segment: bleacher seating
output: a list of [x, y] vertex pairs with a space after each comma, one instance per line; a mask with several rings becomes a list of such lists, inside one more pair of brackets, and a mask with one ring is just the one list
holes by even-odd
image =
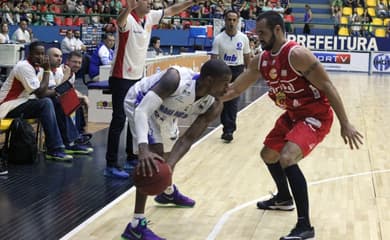
[[376, 4], [376, 0], [366, 0], [366, 5], [369, 7], [374, 7], [375, 9], [377, 2]]
[[374, 32], [374, 35], [377, 37], [386, 37], [386, 32], [384, 28], [376, 28]]

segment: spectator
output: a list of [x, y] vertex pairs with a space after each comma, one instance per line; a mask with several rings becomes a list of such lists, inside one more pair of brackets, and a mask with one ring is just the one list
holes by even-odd
[[280, 14], [281, 17], [284, 18], [284, 14], [285, 10], [281, 5], [282, 4], [278, 1], [273, 9], [273, 11], [274, 11]]
[[117, 0], [113, 0], [113, 2], [112, 0], [110, 4], [111, 10], [111, 14], [115, 15], [119, 14], [120, 10], [122, 9], [122, 5], [121, 1]]
[[76, 6], [77, 4], [75, 0], [66, 0], [66, 3], [65, 3], [63, 11], [66, 13], [75, 13], [76, 9]]
[[12, 36], [12, 40], [13, 40], [18, 43], [30, 43], [31, 41], [31, 37], [30, 33], [28, 29], [27, 21], [25, 20], [21, 20], [19, 24], [19, 28], [14, 32]]
[[341, 0], [333, 0], [331, 4], [331, 8], [333, 13], [334, 13], [336, 7], [337, 7], [341, 10], [343, 6], [343, 1]]
[[75, 7], [75, 13], [78, 14], [85, 14], [85, 7], [82, 1], [83, 0], [78, 0]]
[[68, 54], [73, 51], [75, 50], [75, 46], [73, 32], [71, 29], [68, 29], [64, 38], [61, 43], [61, 50], [63, 54]]
[[356, 7], [353, 11], [353, 13], [350, 17], [351, 31], [351, 36], [360, 36], [361, 26], [361, 19], [359, 15], [358, 16], [357, 11]]
[[47, 25], [52, 26], [57, 24], [54, 21], [54, 11], [53, 9], [55, 6], [51, 4], [48, 4], [46, 11], [43, 11], [45, 20], [46, 20]]
[[388, 7], [384, 2], [383, 0], [379, 0], [376, 7], [377, 16], [382, 18], [386, 18], [388, 15]]
[[311, 8], [307, 3], [305, 6], [304, 23], [303, 33], [306, 34], [310, 34], [311, 31], [310, 27], [310, 23], [311, 23], [313, 17], [312, 13]]
[[76, 51], [80, 51], [82, 52], [86, 51], [86, 47], [85, 45], [80, 38], [81, 37], [81, 33], [80, 30], [75, 30], [74, 32], [74, 36], [73, 40], [75, 48], [74, 50]]
[[161, 48], [160, 47], [160, 38], [156, 36], [154, 36], [152, 37], [150, 42], [151, 42], [150, 50], [154, 51], [155, 55], [157, 56], [161, 54], [163, 54], [163, 52]]
[[8, 43], [10, 42], [9, 33], [8, 35], [9, 30], [8, 23], [4, 22], [0, 25], [0, 43]]
[[[99, 81], [99, 67], [102, 65], [110, 65], [113, 59], [113, 52], [114, 54], [113, 48], [115, 43], [115, 39], [114, 35], [110, 33], [106, 33], [103, 37], [102, 41], [97, 48], [93, 53], [91, 57], [89, 68], [89, 75], [92, 81]], [[105, 80], [107, 79], [102, 79]]]
[[361, 24], [362, 22], [361, 29], [361, 35], [367, 37], [372, 36], [372, 32], [371, 34], [372, 28], [371, 30], [372, 17], [368, 14], [368, 10], [369, 9], [365, 8], [363, 14], [361, 16]]
[[95, 4], [94, 6], [93, 4], [92, 11], [90, 19], [91, 24], [96, 24], [101, 23], [100, 13], [101, 14], [103, 13], [101, 7], [98, 6], [100, 5]]
[[350, 7], [354, 10], [357, 6], [357, 1], [355, 0], [345, 0], [344, 2], [344, 6]]
[[[64, 146], [59, 128], [57, 122], [56, 116], [53, 104], [50, 98], [55, 96], [55, 91], [48, 89], [48, 85], [51, 66], [48, 58], [45, 54], [45, 50], [43, 44], [39, 42], [32, 42], [29, 47], [29, 55], [27, 60], [21, 60], [15, 65], [10, 74], [0, 89], [0, 119], [7, 118], [13, 118], [20, 117], [22, 113], [24, 118], [38, 118], [43, 127], [46, 139], [45, 141], [47, 150], [45, 155], [46, 159], [62, 161], [71, 161], [74, 157], [65, 153]], [[37, 76], [37, 71], [43, 70], [43, 76], [41, 82]]]
[[338, 33], [340, 28], [341, 16], [342, 18], [341, 8], [339, 6], [335, 6], [333, 9], [332, 18], [333, 18], [334, 28], [334, 35], [338, 35]]
[[8, 12], [10, 11], [10, 9], [8, 5], [6, 1], [5, 3], [4, 0], [1, 4], [1, 9], [3, 12], [3, 21], [7, 22], [9, 24], [14, 25], [13, 17], [12, 13]]
[[266, 1], [266, 3], [262, 8], [262, 12], [271, 11], [273, 10], [273, 6], [271, 1]]

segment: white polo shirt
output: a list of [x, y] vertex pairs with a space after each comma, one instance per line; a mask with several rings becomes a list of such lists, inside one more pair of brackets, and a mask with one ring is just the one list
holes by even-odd
[[163, 10], [151, 10], [142, 20], [136, 15], [134, 11], [128, 16], [126, 25], [122, 29], [118, 29], [118, 35], [116, 39], [115, 47], [114, 58], [111, 70], [111, 76], [118, 78], [134, 80], [140, 79], [143, 75], [145, 65], [147, 49], [148, 48], [152, 30], [152, 26], [159, 23], [163, 16]]
[[30, 43], [31, 41], [30, 33], [26, 30], [24, 31], [20, 28], [19, 28], [13, 33], [12, 38], [13, 40], [17, 42], [20, 42], [24, 40], [26, 44], [27, 43]]
[[236, 35], [231, 37], [224, 31], [218, 34], [215, 38], [213, 44], [212, 50], [211, 54], [218, 55], [219, 59], [224, 60], [227, 65], [232, 66], [244, 65], [244, 54], [250, 54], [249, 40], [247, 36], [242, 32], [238, 31]]
[[22, 60], [17, 63], [12, 70], [6, 80], [3, 84], [0, 90], [0, 119], [2, 119], [12, 110], [21, 104], [25, 103], [29, 98], [35, 98], [35, 95], [30, 94], [40, 87], [40, 82], [37, 76], [36, 69], [26, 60]]

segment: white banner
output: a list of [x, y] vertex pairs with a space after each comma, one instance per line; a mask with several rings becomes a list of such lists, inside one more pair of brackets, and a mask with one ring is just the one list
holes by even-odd
[[371, 62], [371, 66], [372, 72], [385, 72], [389, 73], [390, 71], [390, 53], [388, 52], [373, 52], [372, 55]]
[[316, 51], [312, 51], [319, 61], [322, 63], [326, 70], [340, 71], [369, 72], [369, 53], [344, 52], [334, 52]]

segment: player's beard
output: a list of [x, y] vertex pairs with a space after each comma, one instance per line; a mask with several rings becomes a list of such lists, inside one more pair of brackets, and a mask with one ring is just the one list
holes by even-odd
[[272, 33], [272, 37], [271, 38], [266, 44], [261, 46], [263, 50], [269, 51], [272, 50], [273, 47], [275, 43], [276, 38], [274, 33]]

